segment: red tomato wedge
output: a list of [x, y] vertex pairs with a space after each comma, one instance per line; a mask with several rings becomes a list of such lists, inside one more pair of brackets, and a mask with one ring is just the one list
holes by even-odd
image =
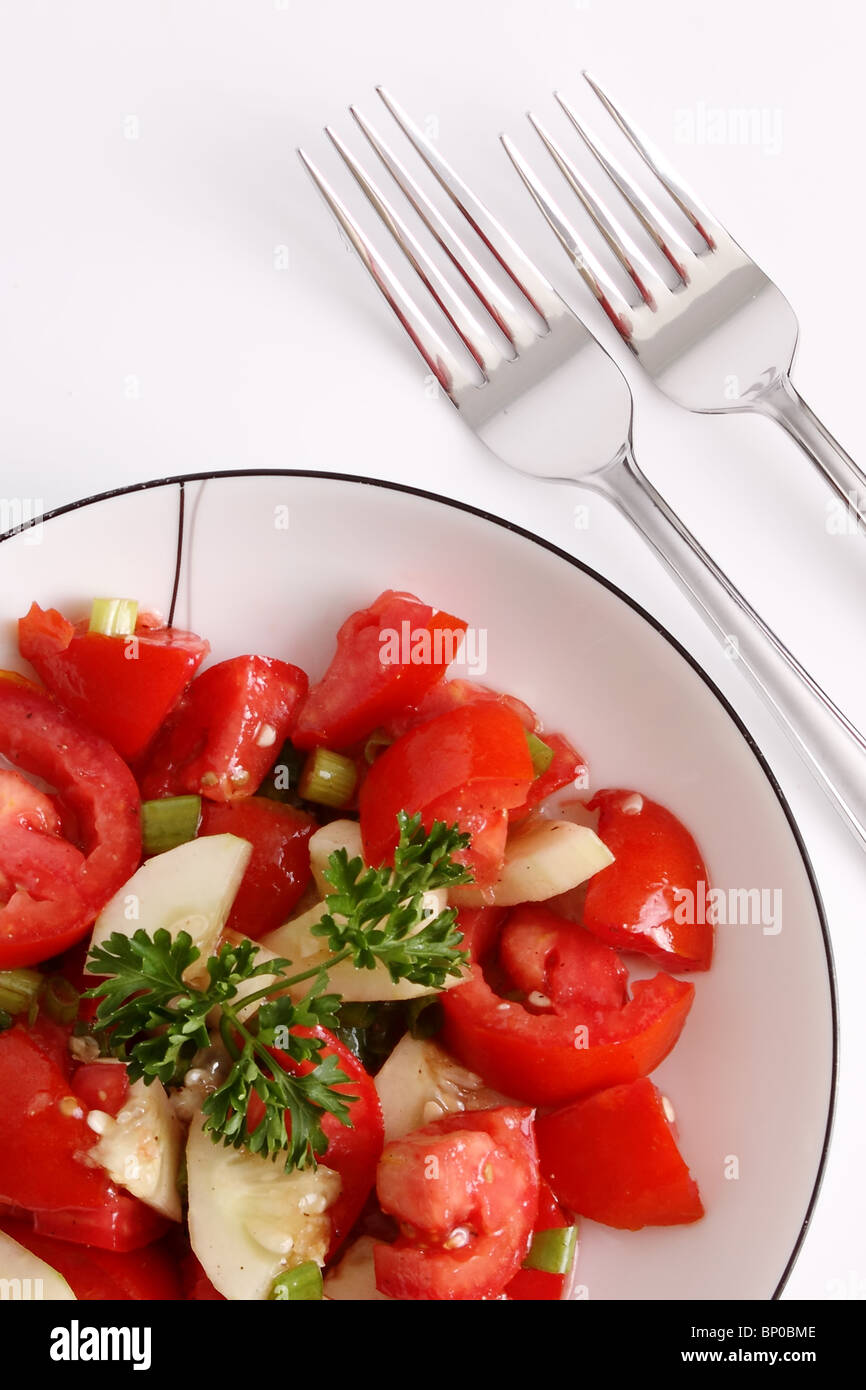
[[336, 653], [322, 679], [309, 690], [292, 737], [296, 746], [305, 750], [319, 745], [342, 751], [387, 722], [396, 712], [419, 702], [430, 688], [436, 685], [455, 656], [467, 622], [445, 612], [438, 612], [409, 593], [386, 590], [368, 608], [351, 614], [338, 631]]
[[560, 1109], [538, 1121], [537, 1131], [541, 1167], [562, 1201], [578, 1214], [617, 1228], [635, 1230], [648, 1225], [669, 1225], [696, 1222], [704, 1213], [697, 1186], [682, 1158], [658, 1088], [645, 1077], [630, 1084], [617, 1086]]
[[499, 956], [500, 962], [513, 984], [527, 995], [534, 992], [549, 1000], [553, 1005], [566, 1007], [574, 1003], [605, 1010], [622, 1008], [628, 1000], [627, 969], [615, 951], [603, 945], [581, 927], [559, 916], [542, 904], [529, 904], [517, 908], [510, 913], [500, 939]]
[[58, 836], [62, 831], [62, 819], [52, 797], [38, 789], [26, 778], [13, 770], [0, 768], [0, 835], [11, 826], [18, 826], [25, 829], [39, 831]]
[[86, 1157], [97, 1138], [85, 1122], [85, 1107], [74, 1091], [74, 1083], [38, 1037], [32, 1037], [22, 1025], [0, 1032], [0, 1129], [4, 1137], [0, 1150], [0, 1208], [11, 1217], [29, 1221], [37, 1233], [107, 1250], [128, 1251], [140, 1248], [164, 1233], [168, 1223], [140, 1201], [113, 1186], [101, 1166], [88, 1166]]
[[14, 679], [0, 679], [0, 753], [23, 771], [37, 776], [54, 787], [62, 803], [75, 816], [81, 848], [53, 832], [7, 822], [0, 837], [0, 887], [6, 884], [5, 905], [0, 908], [0, 969], [31, 965], [65, 949], [81, 938], [106, 902], [138, 867], [141, 853], [140, 802], [133, 775], [109, 744], [57, 706], [45, 692]]
[[[335, 1088], [351, 1099], [349, 1112], [350, 1126], [343, 1125], [332, 1113], [322, 1117], [322, 1127], [329, 1145], [318, 1161], [341, 1174], [342, 1188], [336, 1201], [328, 1210], [332, 1231], [328, 1255], [330, 1260], [356, 1221], [373, 1186], [384, 1139], [384, 1123], [375, 1084], [354, 1053], [323, 1027], [312, 1029], [299, 1027], [292, 1030], [301, 1036], [321, 1038], [325, 1044], [318, 1055], [319, 1062], [334, 1054], [348, 1081]], [[316, 1063], [298, 1064], [286, 1054], [274, 1048], [268, 1048], [286, 1070], [302, 1076], [315, 1068]], [[248, 1124], [252, 1129], [258, 1124], [263, 1113], [262, 1102], [254, 1094], [248, 1107]]]
[[213, 665], [193, 681], [159, 734], [139, 774], [143, 800], [187, 793], [197, 794], [220, 803], [254, 795], [290, 733], [307, 688], [307, 677], [300, 668], [270, 657], [241, 656]]
[[72, 1069], [72, 1060], [69, 1047], [71, 1029], [69, 1025], [56, 1022], [49, 1017], [40, 1009], [34, 1022], [26, 1024], [26, 1032], [29, 1040], [52, 1064], [60, 1073], [68, 1079]]
[[436, 820], [450, 826], [456, 824], [471, 837], [470, 846], [453, 854], [454, 862], [467, 866], [472, 872], [474, 882], [483, 887], [496, 882], [502, 869], [506, 849], [508, 826], [508, 812], [495, 806], [480, 785], [475, 784], [454, 795], [441, 798], [430, 805], [424, 813], [423, 820], [427, 828]]
[[[484, 1077], [487, 1084], [533, 1105], [556, 1105], [598, 1089], [633, 1080], [653, 1070], [670, 1051], [678, 1039], [694, 997], [694, 986], [663, 974], [634, 983], [631, 998], [621, 1007], [606, 1007], [572, 998], [540, 1013], [517, 1001], [505, 999], [493, 991], [478, 963], [473, 963], [469, 980], [441, 995], [444, 1014], [443, 1045], [466, 1066]], [[470, 926], [470, 941], [488, 934], [483, 921]], [[612, 966], [609, 983], [616, 983]], [[573, 924], [565, 923], [565, 929], [574, 930]]]
[[183, 1297], [189, 1301], [226, 1301], [224, 1296], [215, 1287], [191, 1249], [183, 1253], [180, 1264], [180, 1275], [184, 1292]]
[[402, 1233], [393, 1245], [376, 1245], [374, 1254], [377, 1288], [391, 1298], [421, 1300], [496, 1299], [519, 1269], [526, 1253], [538, 1212], [538, 1170], [531, 1110], [510, 1105], [492, 1109], [449, 1115], [386, 1145], [378, 1168], [377, 1189], [381, 1207], [399, 1222]]
[[564, 736], [558, 733], [544, 733], [539, 719], [532, 709], [517, 698], [462, 679], [443, 680], [433, 687], [418, 705], [401, 711], [383, 724], [385, 733], [394, 739], [444, 713], [469, 705], [488, 702], [496, 703], [512, 710], [517, 715], [527, 732], [536, 734], [552, 749], [553, 757], [546, 771], [533, 778], [525, 803], [508, 811], [508, 820], [517, 820], [527, 813], [531, 808], [570, 783], [580, 786], [587, 785], [588, 769], [585, 759]]
[[[61, 898], [70, 905], [70, 916], [74, 911], [74, 903], [82, 901], [80, 890], [86, 858], [79, 849], [57, 833], [28, 829], [18, 824], [7, 824], [0, 834], [0, 891], [12, 910], [24, 893], [40, 904]], [[0, 960], [3, 954], [2, 935], [2, 917], [0, 917]]]
[[310, 836], [317, 827], [314, 817], [299, 809], [260, 796], [227, 803], [203, 802], [199, 836], [228, 833], [249, 841], [253, 847], [252, 855], [231, 910], [226, 927], [255, 939], [281, 926], [290, 916], [311, 878], [308, 844]]
[[2, 1219], [0, 1228], [56, 1271], [66, 1280], [78, 1300], [89, 1301], [175, 1301], [182, 1297], [181, 1281], [173, 1254], [162, 1241], [142, 1249], [126, 1253], [89, 1248], [39, 1234], [22, 1222]]
[[615, 857], [615, 862], [592, 877], [587, 888], [583, 917], [585, 927], [603, 941], [622, 949], [640, 952], [674, 970], [708, 970], [713, 950], [713, 923], [699, 919], [700, 884], [707, 893], [707, 870], [692, 835], [670, 811], [640, 794], [624, 790], [605, 790], [596, 794], [589, 806], [600, 811], [598, 834]]
[[585, 759], [563, 735], [553, 732], [540, 735], [541, 739], [553, 751], [553, 757], [547, 769], [534, 778], [523, 806], [515, 808], [509, 812], [509, 819], [516, 820], [557, 791], [570, 784], [577, 788], [588, 784], [588, 767]]
[[[511, 1301], [549, 1301], [562, 1300], [571, 1271], [559, 1272], [529, 1266], [525, 1263], [506, 1286], [505, 1293]], [[566, 1215], [554, 1195], [548, 1183], [542, 1178], [540, 1182], [538, 1213], [531, 1240], [548, 1232], [565, 1231], [573, 1225], [572, 1219]]]
[[[457, 823], [476, 837], [498, 822], [498, 843], [504, 853], [504, 815], [508, 808], [523, 803], [532, 779], [532, 767], [523, 725], [514, 711], [493, 701], [463, 706], [442, 714], [402, 736], [374, 762], [360, 792], [360, 816], [366, 862], [378, 866], [390, 857], [398, 839], [397, 814], [402, 809], [411, 815], [419, 811], [426, 829], [438, 818]], [[474, 851], [471, 844], [464, 860], [475, 872], [476, 882], [483, 886], [493, 881], [501, 867], [502, 855]]]
[[77, 718], [108, 740], [122, 757], [131, 762], [142, 755], [209, 651], [209, 644], [197, 635], [168, 627], [153, 627], [141, 622], [131, 636], [107, 636], [89, 631], [87, 619], [74, 625], [53, 609], [43, 610], [34, 602], [26, 616], [19, 620], [19, 651], [32, 665], [52, 694]]
[[417, 704], [401, 710], [383, 723], [384, 730], [392, 739], [396, 739], [411, 729], [441, 714], [468, 704], [491, 702], [502, 704], [513, 710], [519, 718], [528, 732], [538, 732], [541, 726], [537, 717], [530, 707], [515, 697], [463, 679], [441, 680], [432, 687]]
[[86, 1111], [99, 1110], [113, 1116], [123, 1107], [129, 1092], [129, 1083], [127, 1069], [122, 1063], [114, 1061], [95, 1061], [82, 1064], [74, 1069], [71, 1085]]

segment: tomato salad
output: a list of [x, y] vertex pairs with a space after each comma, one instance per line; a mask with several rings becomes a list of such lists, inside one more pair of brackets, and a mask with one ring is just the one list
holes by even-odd
[[[547, 1300], [567, 1297], [574, 1275], [579, 1217], [624, 1229], [694, 1222], [704, 1214], [698, 1189], [679, 1150], [671, 1103], [648, 1078], [679, 1040], [695, 994], [685, 975], [710, 968], [713, 926], [681, 922], [677, 906], [708, 877], [698, 845], [676, 815], [634, 788], [590, 789], [588, 765], [566, 732], [550, 731], [521, 699], [448, 674], [443, 633], [458, 641], [467, 623], [407, 593], [389, 590], [341, 625], [332, 662], [316, 684], [282, 655], [243, 654], [208, 666], [205, 638], [169, 627], [128, 599], [94, 600], [88, 619], [33, 605], [19, 623], [19, 651], [33, 673], [0, 672], [0, 1269], [48, 1273], [51, 1296], [87, 1299], [274, 1299]], [[382, 635], [397, 630], [417, 637], [416, 656], [386, 657]], [[630, 981], [633, 957], [646, 957], [656, 974]]]

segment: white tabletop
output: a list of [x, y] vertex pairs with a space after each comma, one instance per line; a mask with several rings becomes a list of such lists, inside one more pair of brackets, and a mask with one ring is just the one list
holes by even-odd
[[861, 289], [862, 179], [848, 176], [860, 163], [863, 21], [846, 0], [825, 0], [818, 10], [800, 0], [732, 0], [719, 10], [681, 0], [444, 0], [424, 9], [394, 0], [313, 4], [292, 0], [77, 0], [6, 0], [0, 43], [0, 129], [3, 206], [0, 265], [0, 494], [46, 510], [91, 493], [150, 478], [205, 469], [312, 468], [373, 475], [420, 485], [513, 519], [578, 555], [636, 597], [689, 648], [737, 708], [776, 772], [800, 825], [824, 896], [836, 958], [842, 1030], [841, 1082], [834, 1137], [822, 1192], [786, 1297], [864, 1297], [862, 1238], [866, 1217], [862, 1058], [866, 1053], [866, 1012], [858, 995], [866, 972], [863, 859], [765, 711], [642, 544], [604, 504], [592, 502], [588, 529], [574, 529], [574, 490], [512, 474], [496, 463], [425, 384], [426, 370], [342, 243], [293, 153], [301, 142], [347, 193], [350, 181], [320, 130], [329, 121], [362, 150], [346, 108], [353, 101], [389, 129], [372, 87], [382, 81], [418, 116], [471, 184], [496, 208], [628, 372], [635, 393], [637, 457], [702, 541], [853, 720], [866, 729], [866, 649], [862, 601], [866, 544], [828, 525], [828, 493], [794, 445], [762, 419], [687, 415], [645, 383], [520, 188], [496, 137], [505, 128], [543, 163], [522, 113], [531, 105], [568, 134], [549, 94], [559, 87], [602, 129], [605, 119], [579, 74], [586, 66], [607, 83], [793, 303], [803, 331], [794, 382], [855, 458], [866, 461], [866, 434], [856, 384], [862, 348], [846, 285]]

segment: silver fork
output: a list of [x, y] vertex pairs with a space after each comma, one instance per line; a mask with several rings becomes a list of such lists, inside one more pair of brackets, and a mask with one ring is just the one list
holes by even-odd
[[[430, 321], [397, 268], [398, 260], [382, 256], [328, 181], [301, 149], [298, 153], [337, 221], [406, 331], [464, 420], [502, 461], [522, 471], [548, 479], [569, 479], [611, 500], [655, 549], [685, 593], [727, 645], [775, 714], [825, 792], [862, 844], [866, 846], [866, 741], [749, 605], [638, 468], [631, 448], [632, 395], [620, 370], [490, 211], [478, 200], [393, 99], [378, 88], [392, 115], [462, 214], [459, 227], [445, 218], [393, 151], [354, 107], [350, 109], [366, 138], [418, 216], [455, 266], [471, 293], [456, 293], [402, 216], [330, 127], [326, 133], [424, 286], [467, 348], [446, 340]], [[490, 274], [467, 241], [477, 236], [512, 281], [508, 291]]]
[[[863, 530], [866, 526], [866, 477], [796, 391], [789, 377], [798, 337], [798, 323], [790, 304], [767, 276], [748, 256], [588, 73], [582, 75], [663, 190], [659, 203], [643, 194], [618, 161], [582, 122], [570, 102], [558, 92], [556, 98], [577, 133], [632, 210], [637, 235], [655, 244], [670, 265], [669, 285], [619, 219], [580, 172], [562, 144], [530, 113], [529, 120], [632, 282], [628, 298], [615, 287], [574, 227], [552, 207], [535, 175], [506, 136], [502, 140], [517, 169], [550, 224], [629, 347], [662, 391], [685, 408], [704, 413], [755, 411], [769, 417], [784, 428], [822, 473]], [[678, 208], [695, 230], [692, 245], [672, 226], [669, 216]]]

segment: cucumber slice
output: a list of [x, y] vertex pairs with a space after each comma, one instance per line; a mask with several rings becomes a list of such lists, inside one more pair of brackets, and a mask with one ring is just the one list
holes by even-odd
[[325, 897], [333, 891], [333, 887], [324, 876], [330, 855], [341, 848], [346, 850], [349, 860], [358, 857], [363, 859], [360, 824], [356, 821], [343, 818], [321, 827], [309, 839], [310, 864], [313, 877], [321, 897]]
[[185, 929], [202, 954], [189, 973], [190, 984], [204, 975], [207, 957], [213, 953], [252, 853], [252, 845], [229, 833], [198, 838], [149, 859], [114, 896], [96, 919], [90, 948], [103, 944], [114, 931], [131, 937], [140, 928], [151, 934], [164, 927], [174, 936]]
[[[237, 1007], [238, 1017], [242, 1023], [256, 1013], [263, 1000], [257, 1000], [252, 1004], [240, 1007], [240, 1002], [248, 995], [252, 995], [274, 984], [278, 978], [277, 973], [262, 975], [239, 981], [237, 985], [237, 992], [232, 1002], [233, 1007]], [[255, 943], [258, 948], [253, 962], [258, 966], [279, 958], [279, 953], [270, 949], [261, 942]], [[220, 944], [230, 943], [237, 945], [248, 939], [242, 934], [231, 929], [225, 929], [222, 934]], [[212, 1029], [215, 1025], [215, 1010], [210, 1016], [209, 1022]], [[298, 987], [298, 994], [304, 994], [304, 987]], [[309, 980], [305, 987], [309, 988]]]
[[181, 1129], [164, 1088], [157, 1079], [146, 1085], [142, 1079], [132, 1084], [126, 1101], [115, 1118], [99, 1110], [89, 1112], [87, 1119], [88, 1125], [101, 1136], [89, 1155], [104, 1167], [113, 1181], [171, 1220], [180, 1221], [182, 1214], [177, 1182], [181, 1148]]
[[7, 1300], [22, 1301], [76, 1301], [76, 1296], [63, 1276], [9, 1236], [0, 1231], [0, 1303]]
[[[384, 965], [378, 964], [371, 970], [357, 968], [349, 959], [332, 967], [328, 966], [331, 954], [323, 938], [314, 936], [310, 929], [319, 922], [326, 911], [326, 905], [324, 901], [262, 938], [262, 946], [278, 955], [291, 960], [296, 971], [301, 972], [323, 964], [329, 968], [329, 991], [341, 994], [344, 1000], [350, 1002], [370, 1002], [412, 999], [435, 992], [422, 985], [403, 980], [394, 983]], [[423, 905], [428, 917], [437, 915], [445, 908], [447, 899], [444, 888], [423, 894]], [[290, 992], [294, 998], [300, 998], [309, 988], [308, 980]], [[448, 976], [445, 989], [461, 982], [459, 977]]]
[[340, 1193], [341, 1176], [320, 1164], [315, 1170], [285, 1172], [282, 1164], [245, 1151], [214, 1144], [203, 1129], [200, 1111], [192, 1119], [187, 1146], [190, 1242], [195, 1253], [217, 1290], [230, 1300], [267, 1300], [275, 1278], [285, 1270], [312, 1260], [323, 1266], [332, 1231], [328, 1210]]
[[447, 1113], [462, 1110], [484, 1109], [510, 1103], [509, 1098], [486, 1086], [480, 1078], [460, 1065], [432, 1039], [417, 1039], [406, 1033], [374, 1078], [383, 1114], [386, 1143], [420, 1128]]
[[478, 907], [492, 904], [504, 907], [522, 903], [543, 901], [573, 889], [613, 862], [614, 857], [594, 831], [586, 825], [578, 825], [570, 821], [538, 818], [518, 827], [508, 840], [502, 874], [492, 888], [483, 892], [469, 884], [451, 889], [450, 901], [461, 906]]

